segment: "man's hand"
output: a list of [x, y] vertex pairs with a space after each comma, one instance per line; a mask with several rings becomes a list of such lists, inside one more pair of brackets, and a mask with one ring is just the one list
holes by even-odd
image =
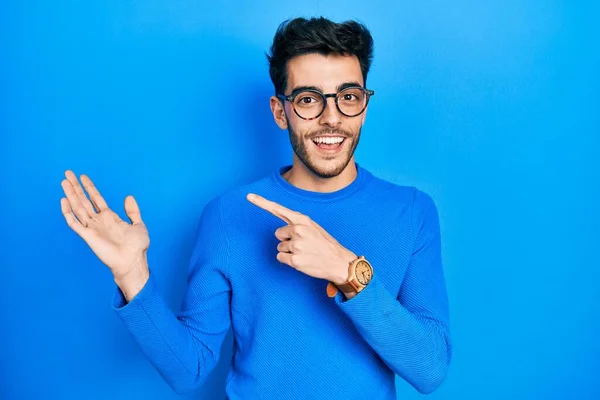
[[[146, 255], [150, 242], [148, 231], [141, 217], [139, 206], [133, 196], [127, 196], [124, 201], [125, 211], [131, 223], [122, 220], [115, 212], [111, 210], [90, 178], [86, 175], [81, 175], [82, 187], [73, 171], [67, 170], [65, 174], [66, 179], [62, 180], [61, 185], [66, 196], [60, 199], [61, 209], [68, 226], [83, 239], [97, 256], [112, 272], [116, 283], [121, 289], [128, 301], [135, 296], [147, 281], [149, 274]], [[84, 191], [84, 187], [89, 196], [89, 200]]]
[[277, 247], [277, 260], [294, 268], [301, 272], [313, 277], [328, 280], [337, 285], [344, 283], [347, 279], [349, 262], [357, 258], [355, 254], [344, 247], [319, 225], [307, 216], [296, 211], [291, 210], [279, 204], [255, 194], [248, 194], [246, 199], [255, 205], [269, 212], [288, 224], [275, 230], [275, 235], [280, 241]]

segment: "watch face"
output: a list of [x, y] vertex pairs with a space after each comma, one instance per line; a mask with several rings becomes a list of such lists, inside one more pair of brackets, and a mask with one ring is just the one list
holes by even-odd
[[359, 261], [356, 266], [356, 270], [355, 271], [356, 277], [359, 283], [363, 285], [367, 285], [370, 281], [372, 277], [372, 269], [370, 265], [365, 261]]

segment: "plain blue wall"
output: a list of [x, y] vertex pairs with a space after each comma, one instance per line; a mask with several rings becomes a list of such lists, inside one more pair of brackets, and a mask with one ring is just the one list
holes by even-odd
[[[288, 17], [322, 15], [338, 20], [357, 17], [369, 26], [375, 39], [375, 59], [367, 85], [375, 91], [356, 159], [379, 176], [398, 183], [417, 186], [431, 194], [439, 207], [455, 352], [448, 378], [431, 399], [600, 399], [600, 266], [598, 261], [600, 93], [597, 6], [559, 1], [476, 1], [368, 2], [307, 0], [299, 2], [265, 1], [258, 3], [168, 1], [62, 2], [4, 2], [0, 9], [0, 265], [0, 399], [89, 399], [128, 398], [163, 399], [177, 398], [145, 358], [109, 306], [115, 287], [109, 271], [67, 226], [60, 211], [61, 181], [66, 168], [92, 176], [111, 207], [124, 217], [123, 200], [127, 194], [136, 195], [152, 237], [148, 261], [169, 304], [176, 309], [183, 294], [187, 263], [198, 218], [207, 201], [224, 190], [257, 178], [292, 159], [287, 134], [274, 126], [267, 102], [272, 92], [265, 55], [277, 25]], [[221, 398], [230, 349], [225, 347], [222, 361], [204, 386], [188, 398]], [[398, 379], [399, 399], [416, 399], [422, 396]]]

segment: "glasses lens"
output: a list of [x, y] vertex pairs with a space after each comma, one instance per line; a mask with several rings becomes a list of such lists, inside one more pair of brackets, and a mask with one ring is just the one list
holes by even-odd
[[323, 108], [324, 99], [321, 95], [315, 92], [311, 91], [305, 91], [297, 94], [295, 98], [293, 103], [295, 111], [303, 118], [309, 119], [317, 117], [321, 112]]
[[338, 104], [340, 111], [344, 114], [348, 116], [354, 116], [360, 114], [364, 109], [366, 105], [366, 101], [367, 97], [365, 91], [360, 88], [349, 88], [344, 90], [338, 94]]

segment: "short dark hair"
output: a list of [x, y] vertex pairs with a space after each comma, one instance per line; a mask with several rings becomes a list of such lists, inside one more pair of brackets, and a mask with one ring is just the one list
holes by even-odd
[[283, 21], [279, 26], [274, 37], [270, 52], [267, 56], [269, 63], [269, 73], [275, 89], [275, 94], [283, 94], [287, 86], [287, 62], [294, 57], [312, 53], [317, 53], [325, 56], [330, 54], [347, 55], [357, 56], [361, 69], [365, 86], [373, 55], [373, 39], [368, 29], [362, 24], [356, 21], [346, 21], [338, 24], [322, 17], [309, 19], [299, 18]]

